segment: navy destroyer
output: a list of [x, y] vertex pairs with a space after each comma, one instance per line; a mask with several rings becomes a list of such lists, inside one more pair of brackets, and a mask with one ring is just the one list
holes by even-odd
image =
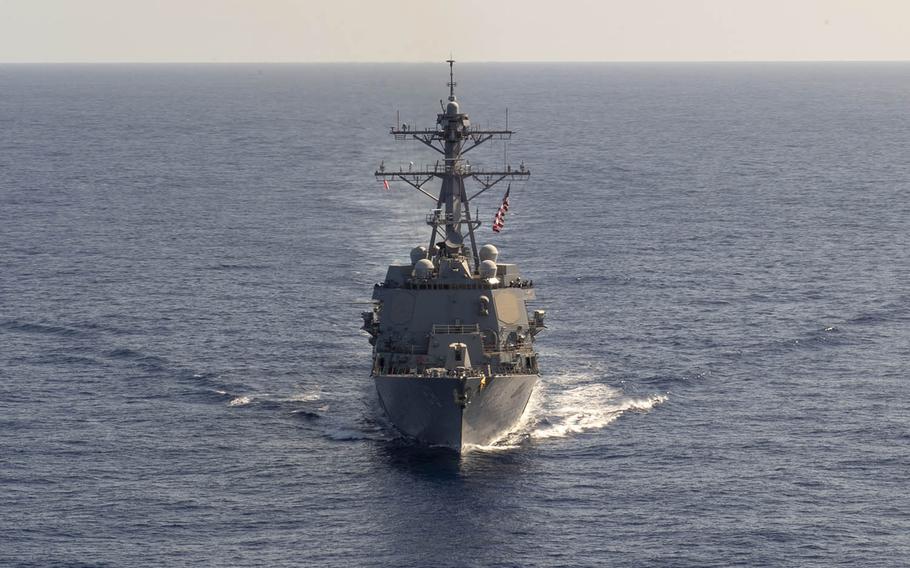
[[[435, 128], [419, 130], [399, 121], [390, 131], [396, 140], [416, 140], [441, 154], [435, 165], [391, 169], [382, 164], [374, 174], [388, 189], [390, 181], [401, 181], [434, 201], [435, 205], [425, 217], [431, 233], [427, 245], [413, 248], [408, 265], [390, 265], [384, 281], [373, 286], [372, 309], [363, 313], [363, 328], [369, 335], [373, 350], [372, 375], [382, 408], [396, 428], [419, 443], [462, 450], [473, 445], [490, 445], [516, 427], [539, 379], [538, 355], [533, 346], [534, 337], [544, 329], [544, 310], [528, 313], [526, 302], [536, 299], [532, 281], [523, 277], [515, 264], [500, 263], [498, 249], [490, 243], [478, 248], [479, 214], [471, 212], [471, 201], [503, 181], [526, 180], [531, 173], [524, 165], [493, 170], [473, 168], [463, 156], [489, 140], [510, 140], [512, 133], [508, 128], [496, 130], [475, 128], [456, 100], [453, 61], [449, 59], [449, 100], [442, 102]], [[499, 233], [508, 204], [508, 189], [493, 222], [493, 231]], [[427, 183], [440, 179], [438, 194], [432, 194]], [[477, 184], [477, 191], [468, 198], [466, 180]]]

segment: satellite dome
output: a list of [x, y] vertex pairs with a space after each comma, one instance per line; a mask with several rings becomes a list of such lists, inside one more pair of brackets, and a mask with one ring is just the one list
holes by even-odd
[[413, 249], [410, 253], [410, 257], [412, 265], [415, 265], [418, 261], [422, 259], [426, 259], [427, 255], [427, 249], [422, 246], [418, 246]]
[[425, 279], [429, 278], [432, 273], [434, 269], [433, 261], [425, 258], [423, 259], [419, 259], [415, 264], [415, 274], [416, 278], [421, 279]]
[[491, 244], [486, 244], [480, 249], [479, 254], [481, 261], [491, 260], [495, 263], [497, 261], [499, 252], [495, 246]]
[[488, 259], [482, 261], [480, 267], [479, 271], [482, 278], [487, 279], [496, 277], [497, 273], [497, 265], [495, 261]]
[[446, 106], [446, 114], [451, 115], [455, 115], [459, 113], [459, 106], [457, 102], [451, 99]]

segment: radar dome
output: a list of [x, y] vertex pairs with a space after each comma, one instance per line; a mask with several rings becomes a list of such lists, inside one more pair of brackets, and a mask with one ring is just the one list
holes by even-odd
[[455, 115], [459, 113], [459, 106], [457, 102], [451, 99], [446, 106], [446, 114], [451, 115]]
[[429, 278], [432, 273], [434, 269], [433, 261], [425, 258], [423, 259], [419, 259], [415, 264], [415, 272], [416, 278], [421, 279], [425, 279]]
[[418, 246], [413, 249], [410, 253], [410, 257], [412, 265], [416, 265], [417, 262], [422, 259], [426, 259], [427, 255], [427, 249], [422, 246]]
[[479, 254], [481, 261], [491, 260], [495, 263], [497, 261], [499, 252], [495, 246], [491, 244], [486, 244], [480, 249]]
[[497, 265], [495, 261], [487, 259], [482, 261], [480, 267], [479, 271], [482, 278], [487, 279], [496, 277], [497, 271]]

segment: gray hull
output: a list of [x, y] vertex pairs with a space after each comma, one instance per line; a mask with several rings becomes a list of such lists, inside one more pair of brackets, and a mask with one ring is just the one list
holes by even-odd
[[480, 378], [431, 378], [408, 375], [378, 375], [375, 380], [380, 402], [387, 415], [398, 430], [423, 444], [448, 447], [460, 451], [470, 445], [490, 445], [505, 435], [517, 425], [526, 407], [538, 379], [538, 375], [506, 375], [489, 378], [483, 386]]

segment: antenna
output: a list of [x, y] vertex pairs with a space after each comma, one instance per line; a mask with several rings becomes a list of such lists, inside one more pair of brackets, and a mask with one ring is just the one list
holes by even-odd
[[456, 87], [456, 82], [454, 82], [453, 73], [453, 66], [455, 62], [450, 53], [450, 59], [445, 61], [450, 64], [450, 80], [447, 84], [450, 88], [450, 92], [449, 101], [455, 101], [454, 89], [455, 85]]
[[[470, 202], [501, 182], [527, 179], [531, 172], [525, 167], [512, 168], [508, 163], [512, 131], [507, 129], [473, 127], [455, 101], [454, 59], [451, 55], [446, 61], [450, 66], [449, 89], [449, 103], [455, 111], [450, 113], [447, 105], [437, 117], [435, 128], [420, 129], [408, 124], [399, 124], [390, 132], [396, 140], [411, 139], [429, 147], [442, 155], [435, 165], [427, 165], [410, 163], [408, 168], [399, 167], [397, 172], [381, 163], [375, 174], [378, 179], [402, 181], [434, 202], [434, 208], [425, 220], [432, 229], [428, 250], [440, 250], [437, 254], [460, 255], [473, 259], [475, 271], [480, 265], [475, 233], [482, 223], [476, 218], [477, 209], [471, 210]], [[474, 168], [464, 154], [489, 141], [503, 141], [503, 168], [499, 169]], [[440, 180], [439, 192], [435, 195], [424, 188], [432, 180]], [[468, 179], [482, 187], [471, 195], [466, 191], [465, 183]]]

